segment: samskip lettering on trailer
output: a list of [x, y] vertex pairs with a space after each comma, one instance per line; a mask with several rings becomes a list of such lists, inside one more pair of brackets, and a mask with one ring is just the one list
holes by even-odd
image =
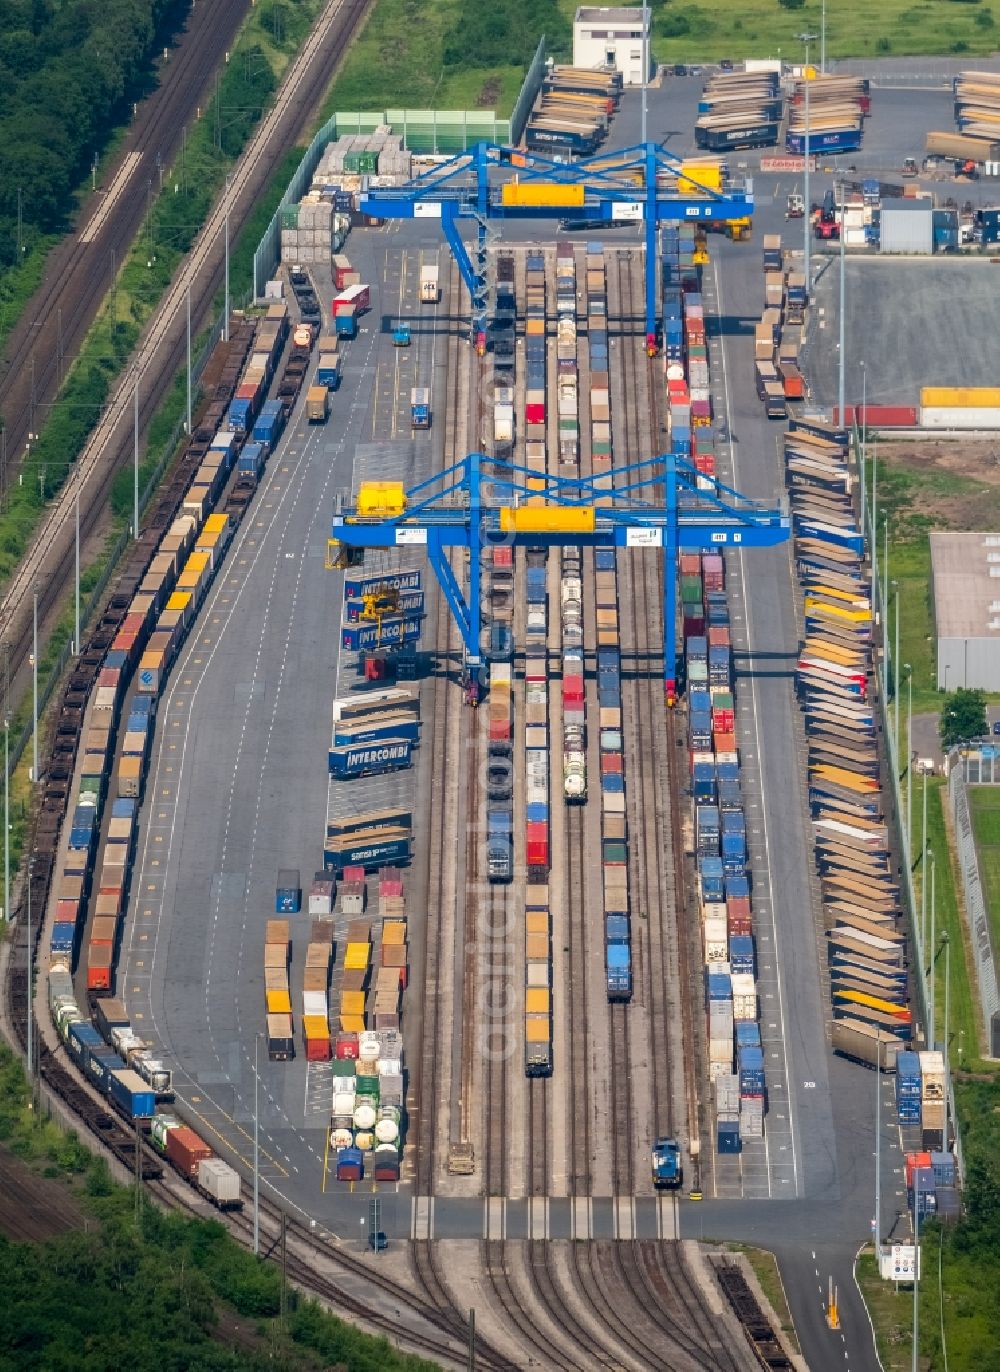
[[386, 865], [400, 865], [408, 862], [410, 855], [410, 836], [396, 835], [380, 841], [365, 842], [352, 845], [348, 842], [336, 843], [330, 840], [324, 850], [324, 865], [326, 869], [340, 874], [346, 866], [363, 866], [370, 871]]

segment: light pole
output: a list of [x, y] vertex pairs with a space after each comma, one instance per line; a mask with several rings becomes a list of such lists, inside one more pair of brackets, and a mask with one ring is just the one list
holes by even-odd
[[900, 588], [897, 579], [892, 579], [891, 586], [894, 592], [894, 644], [892, 662], [894, 721], [893, 725], [894, 741], [896, 752], [896, 764], [898, 769], [900, 752], [899, 729], [899, 698], [900, 692], [899, 667], [900, 619]]
[[881, 1198], [881, 1173], [880, 1163], [881, 1145], [880, 1141], [881, 1129], [881, 1061], [880, 1028], [876, 1025], [876, 1062], [875, 1083], [876, 1102], [875, 1123], [875, 1197], [874, 1238], [876, 1261], [879, 1262], [881, 1247], [881, 1220], [880, 1216]]
[[75, 498], [75, 550], [74, 573], [75, 601], [75, 629], [74, 650], [77, 655], [81, 653], [80, 598], [80, 485], [82, 478], [79, 472], [77, 476]]
[[258, 1068], [260, 1035], [258, 1032], [255, 1037], [254, 1070], [254, 1120], [253, 1143], [253, 1251], [256, 1257], [259, 1253], [259, 1073]]
[[945, 980], [944, 1003], [943, 1050], [945, 1064], [946, 1086], [950, 1070], [949, 1037], [950, 1011], [950, 938], [947, 931], [942, 931], [940, 943], [945, 952]]
[[808, 74], [809, 62], [809, 43], [815, 40], [816, 34], [804, 32], [796, 36], [805, 46], [805, 64], [803, 70], [805, 122], [804, 127], [804, 197], [805, 205], [804, 228], [804, 266], [807, 296], [811, 295], [810, 262], [811, 208], [809, 183], [810, 167], [810, 86]]
[[31, 926], [31, 892], [34, 862], [33, 854], [29, 859], [28, 866], [26, 917], [28, 975], [27, 1004], [27, 1072], [33, 1100], [34, 1097], [33, 1074], [34, 1047], [33, 1024], [33, 944]]
[[919, 1214], [919, 1186], [915, 1184], [914, 1193], [914, 1269], [913, 1302], [912, 1357], [911, 1372], [919, 1372]]
[[935, 989], [934, 966], [934, 951], [936, 939], [936, 860], [934, 852], [930, 849], [929, 853], [930, 861], [931, 892], [930, 901], [930, 933], [927, 947], [931, 952], [930, 974], [928, 988], [928, 1044], [932, 1049], [935, 1041]]
[[923, 774], [922, 799], [922, 830], [921, 853], [921, 917], [920, 928], [921, 958], [926, 941], [927, 889], [927, 857], [928, 853], [927, 838], [927, 774], [926, 769]]
[[846, 326], [846, 263], [845, 240], [845, 205], [846, 195], [843, 183], [840, 189], [841, 202], [840, 223], [840, 234], [839, 327], [839, 367], [838, 390], [839, 422], [846, 428], [845, 398], [846, 376], [846, 344], [845, 340]]
[[10, 829], [9, 806], [9, 732], [10, 720], [6, 712], [6, 694], [5, 692], [4, 737], [4, 919], [9, 922], [10, 916], [10, 862], [9, 841]]
[[641, 104], [641, 143], [645, 144], [647, 140], [647, 91], [649, 58], [647, 36], [648, 31], [647, 22], [647, 7], [645, 2], [642, 7], [642, 43], [641, 47], [643, 68], [642, 77]]
[[134, 397], [134, 441], [133, 466], [134, 504], [133, 515], [134, 519], [133, 536], [137, 541], [139, 537], [139, 368], [137, 364], [135, 374]]
[[906, 775], [906, 855], [908, 864], [912, 865], [911, 851], [912, 847], [912, 767], [914, 750], [912, 740], [912, 665], [904, 662], [903, 669], [907, 674], [907, 752]]
[[227, 175], [225, 186], [225, 265], [224, 274], [225, 278], [223, 340], [229, 342], [229, 309], [230, 287], [229, 234], [230, 194], [231, 177]]
[[825, 74], [826, 70], [826, 0], [822, 0], [821, 13], [821, 49], [820, 66], [821, 74]]
[[[862, 377], [862, 397], [861, 420], [858, 425], [860, 440], [860, 463], [861, 489], [860, 493], [862, 528], [862, 535], [867, 538], [867, 478], [866, 455], [865, 407], [866, 391], [866, 368], [865, 363], [862, 359], [859, 363]], [[856, 422], [858, 417], [855, 415]]]
[[191, 287], [189, 282], [187, 293], [186, 307], [187, 325], [186, 341], [187, 347], [186, 405], [187, 434], [190, 438], [192, 430], [192, 372], [191, 349]]
[[33, 748], [32, 760], [33, 764], [32, 775], [32, 782], [37, 784], [39, 777], [38, 750], [38, 585], [36, 580], [33, 586], [33, 642], [32, 665], [33, 701], [33, 730], [32, 734]]

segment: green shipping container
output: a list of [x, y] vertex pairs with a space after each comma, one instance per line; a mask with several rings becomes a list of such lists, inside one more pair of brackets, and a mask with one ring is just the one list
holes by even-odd
[[603, 457], [610, 458], [612, 449], [610, 442], [604, 441], [591, 443], [593, 457]]
[[374, 151], [369, 151], [358, 154], [359, 162], [358, 171], [363, 174], [376, 174], [378, 169], [378, 153]]
[[299, 223], [299, 205], [294, 205], [283, 207], [280, 212], [280, 228], [290, 230], [297, 230]]
[[344, 154], [344, 172], [352, 174], [358, 174], [361, 170], [360, 162], [362, 154], [355, 152], [348, 152]]
[[684, 604], [701, 604], [703, 597], [701, 577], [687, 576], [681, 578], [681, 599]]

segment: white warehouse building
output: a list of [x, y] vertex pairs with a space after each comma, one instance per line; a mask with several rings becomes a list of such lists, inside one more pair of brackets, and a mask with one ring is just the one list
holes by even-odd
[[1000, 691], [1000, 534], [987, 532], [931, 532], [930, 537], [938, 689], [950, 692], [962, 687]]
[[591, 69], [609, 67], [620, 71], [624, 85], [641, 85], [643, 81], [643, 51], [646, 55], [648, 79], [651, 51], [650, 45], [651, 7], [645, 10], [645, 31], [643, 7], [586, 7], [576, 9], [573, 27], [573, 66]]

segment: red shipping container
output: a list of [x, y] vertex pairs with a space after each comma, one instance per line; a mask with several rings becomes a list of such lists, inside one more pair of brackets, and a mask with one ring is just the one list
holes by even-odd
[[347, 277], [355, 270], [349, 265], [338, 265], [335, 270], [335, 286], [338, 291], [342, 291], [345, 287]]
[[399, 897], [403, 895], [403, 884], [401, 880], [397, 878], [381, 880], [379, 884], [379, 891], [380, 895], [388, 897]]
[[578, 705], [584, 703], [584, 679], [582, 675], [572, 674], [564, 677], [562, 685], [562, 696], [564, 705]]
[[620, 775], [623, 771], [623, 761], [622, 754], [618, 752], [602, 752], [600, 756], [601, 764], [601, 775]]
[[710, 626], [708, 630], [708, 646], [730, 646], [730, 631], [729, 626]]
[[510, 741], [512, 729], [511, 721], [508, 719], [499, 721], [491, 720], [489, 724], [489, 742], [497, 742]]
[[236, 393], [236, 399], [243, 400], [256, 401], [260, 391], [260, 382], [243, 382], [238, 387]]
[[[845, 409], [845, 423], [849, 426], [856, 421], [859, 426], [878, 427], [915, 427], [918, 421], [918, 410], [914, 407], [887, 405], [868, 405], [864, 407], [848, 405]], [[833, 425], [841, 425], [839, 407], [833, 407]]]
[[679, 378], [677, 379], [668, 379], [667, 384], [667, 390], [668, 396], [672, 399], [676, 398], [681, 399], [688, 395], [688, 388], [686, 380]]
[[123, 889], [119, 883], [118, 885], [101, 885], [99, 889], [99, 894], [103, 896], [112, 896], [118, 899], [120, 905]]
[[682, 637], [686, 639], [693, 636], [703, 636], [705, 633], [705, 624], [704, 613], [702, 612], [697, 614], [685, 613], [683, 620], [683, 630]]
[[78, 918], [79, 910], [78, 902], [71, 900], [59, 900], [57, 904], [55, 919], [55, 923], [76, 923]]
[[697, 472], [703, 475], [710, 476], [715, 476], [715, 454], [702, 452], [695, 455], [694, 460], [694, 465]]
[[716, 755], [723, 753], [735, 753], [737, 750], [735, 736], [732, 732], [724, 731], [721, 732], [713, 730], [713, 745]]
[[120, 681], [120, 668], [102, 668], [99, 673], [98, 678], [98, 686], [103, 687], [112, 687], [117, 688]]
[[547, 868], [549, 863], [549, 856], [548, 823], [544, 821], [534, 821], [526, 824], [526, 860], [529, 867], [540, 867]]
[[366, 877], [365, 868], [359, 865], [351, 865], [345, 867], [342, 874], [342, 882], [364, 882]]
[[682, 577], [691, 576], [696, 576], [700, 574], [700, 561], [698, 553], [681, 553], [679, 557], [679, 572]]
[[120, 651], [130, 655], [134, 647], [137, 639], [137, 633], [121, 630], [115, 637], [112, 642], [112, 651]]
[[128, 613], [122, 622], [121, 629], [127, 631], [134, 633], [140, 633], [144, 627], [148, 616], [137, 613]]
[[713, 707], [712, 712], [713, 735], [732, 734], [735, 726], [734, 711], [731, 707]]
[[913, 1174], [916, 1169], [933, 1167], [930, 1152], [916, 1152], [905, 1154], [905, 1175], [907, 1188], [912, 1190], [913, 1182]]
[[493, 563], [494, 567], [513, 567], [513, 547], [508, 545], [501, 546], [494, 547], [493, 552]]
[[88, 946], [87, 965], [87, 986], [89, 990], [111, 989], [112, 958], [113, 952], [112, 946], [105, 944], [92, 944]]
[[544, 403], [532, 402], [525, 405], [525, 419], [527, 424], [544, 424], [546, 420]]
[[190, 1128], [184, 1125], [168, 1130], [166, 1136], [166, 1156], [185, 1176], [192, 1178], [197, 1176], [199, 1161], [213, 1157], [213, 1149]]
[[745, 896], [727, 898], [727, 928], [730, 936], [738, 935], [747, 936], [752, 935], [752, 921], [749, 897]]
[[337, 1060], [356, 1060], [359, 1055], [359, 1043], [357, 1033], [345, 1032], [338, 1033], [336, 1043], [335, 1052]]
[[399, 1180], [399, 1165], [398, 1161], [377, 1161], [373, 1170], [374, 1181], [388, 1181], [390, 1182]]
[[94, 919], [91, 926], [90, 941], [90, 947], [105, 945], [113, 948], [117, 938], [117, 928], [118, 922], [116, 918], [109, 916], [103, 916]]
[[707, 552], [702, 555], [702, 577], [716, 576], [721, 581], [724, 576], [724, 562], [721, 554], [714, 552]]
[[360, 1182], [363, 1178], [363, 1169], [362, 1164], [351, 1161], [347, 1162], [343, 1161], [338, 1161], [337, 1166], [337, 1181], [343, 1181]]
[[329, 1037], [307, 1038], [305, 1044], [307, 1061], [328, 1061], [331, 1057], [331, 1045]]

